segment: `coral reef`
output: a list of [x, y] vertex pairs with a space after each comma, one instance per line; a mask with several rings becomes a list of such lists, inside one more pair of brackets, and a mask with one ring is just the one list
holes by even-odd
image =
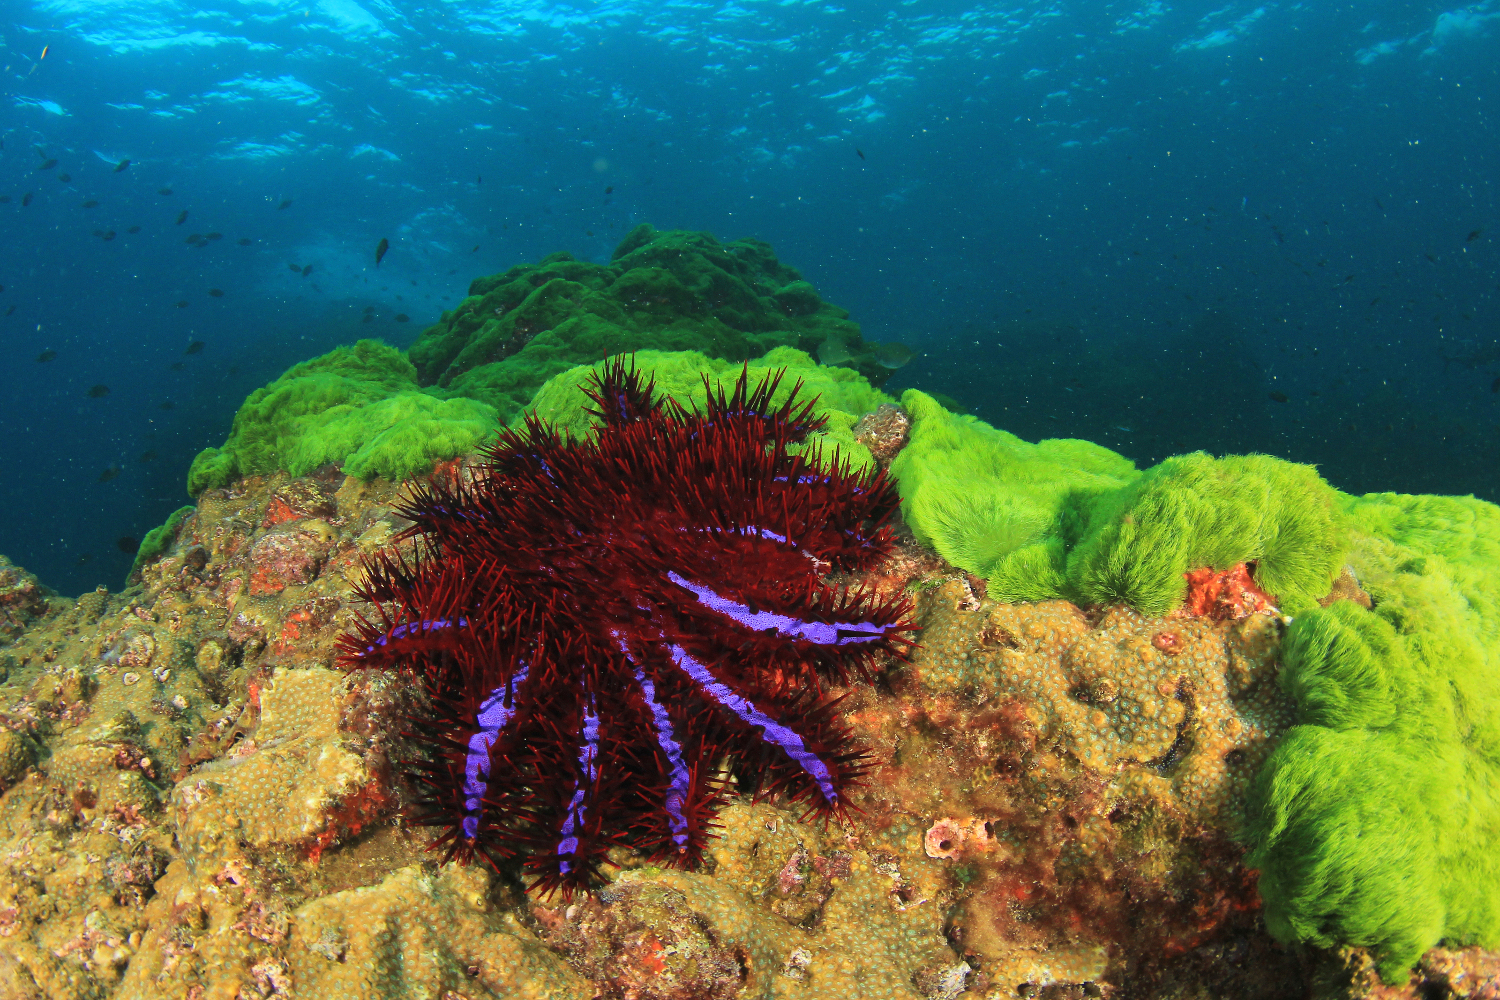
[[[856, 378], [804, 373], [831, 402], [828, 441], [843, 427], [877, 467], [897, 469], [913, 527], [880, 564], [831, 579], [914, 600], [922, 644], [869, 685], [829, 686], [832, 717], [875, 755], [874, 781], [849, 791], [850, 815], [822, 824], [784, 797], [739, 795], [740, 763], [725, 769], [720, 825], [696, 871], [664, 870], [625, 844], [609, 847], [601, 888], [566, 899], [526, 888], [518, 858], [490, 866], [442, 864], [407, 818], [424, 794], [397, 764], [415, 751], [406, 733], [427, 695], [378, 671], [336, 671], [337, 639], [353, 625], [361, 563], [398, 542], [413, 487], [316, 464], [299, 478], [279, 471], [207, 485], [123, 592], [57, 599], [20, 568], [0, 563], [6, 641], [0, 660], [0, 996], [68, 1000], [265, 1000], [273, 997], [824, 998], [1198, 997], [1494, 1000], [1500, 991], [1494, 920], [1500, 621], [1500, 509], [1468, 498], [1327, 495], [1298, 468], [1193, 460], [1153, 476], [1086, 442], [1022, 443], [909, 394], [900, 410]], [[1156, 502], [1177, 475], [1305, 491], [1306, 508], [1286, 525], [1312, 525], [1308, 553], [1279, 553], [1270, 537], [1142, 582], [1101, 572], [1101, 584], [1180, 606], [1091, 605], [1047, 540], [1063, 539], [1063, 557], [1091, 536], [1104, 568], [1138, 543], [1117, 531], [1124, 519], [1189, 507]], [[583, 428], [577, 373], [549, 387], [549, 420]], [[917, 541], [986, 556], [955, 571]], [[650, 359], [670, 383], [674, 358]], [[974, 521], [949, 491], [985, 515]]]
[[[1279, 620], [1264, 614], [1237, 620], [1147, 616], [1117, 605], [1093, 617], [1064, 601], [1012, 605], [979, 598], [963, 580], [950, 579], [923, 590], [917, 607], [923, 642], [891, 682], [894, 699], [853, 694], [851, 712], [891, 763], [857, 801], [874, 826], [925, 819], [920, 849], [960, 881], [950, 933], [983, 981], [1007, 996], [1020, 987], [1103, 981], [1150, 995], [1172, 962], [1232, 940], [1255, 941], [1255, 885], [1228, 834], [1241, 819], [1246, 789], [1277, 737], [1292, 723], [1292, 701], [1275, 684]], [[1259, 940], [1265, 975], [1293, 981], [1300, 972], [1295, 957]]]

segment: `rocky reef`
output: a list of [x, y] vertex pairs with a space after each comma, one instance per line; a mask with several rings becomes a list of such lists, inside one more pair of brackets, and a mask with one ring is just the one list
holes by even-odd
[[[366, 605], [355, 597], [366, 557], [393, 547], [409, 554], [401, 477], [434, 471], [463, 483], [481, 426], [444, 439], [437, 455], [398, 416], [371, 438], [338, 423], [415, 387], [420, 365], [381, 345], [359, 345], [287, 373], [312, 402], [279, 425], [270, 389], [245, 419], [256, 427], [198, 482], [197, 500], [151, 536], [125, 591], [64, 600], [6, 561], [0, 573], [0, 997], [242, 1000], [273, 998], [856, 998], [950, 1000], [960, 997], [1500, 998], [1500, 917], [1500, 507], [1467, 498], [1340, 494], [1309, 469], [1262, 456], [1180, 456], [1145, 471], [1087, 441], [1022, 441], [910, 391], [897, 403], [849, 366], [823, 367], [788, 342], [749, 362], [751, 377], [785, 366], [817, 396], [822, 429], [803, 448], [893, 473], [903, 500], [894, 550], [872, 567], [835, 580], [911, 601], [919, 641], [906, 658], [883, 657], [874, 683], [837, 687], [836, 718], [877, 762], [843, 815], [824, 823], [775, 795], [736, 795], [734, 771], [699, 865], [668, 869], [621, 845], [608, 850], [604, 886], [568, 897], [529, 886], [519, 863], [441, 864], [408, 808], [423, 798], [410, 729], [430, 706], [421, 686], [383, 670], [339, 671], [337, 642]], [[737, 359], [642, 348], [635, 359], [661, 390], [691, 409], [741, 373]], [[593, 434], [584, 365], [568, 366], [535, 391], [529, 410], [566, 437]], [[464, 378], [464, 346], [428, 366]], [[364, 403], [315, 404], [355, 392]]]

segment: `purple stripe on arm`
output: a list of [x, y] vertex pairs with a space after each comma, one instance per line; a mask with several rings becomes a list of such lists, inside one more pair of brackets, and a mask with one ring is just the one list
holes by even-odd
[[654, 684], [638, 664], [635, 668], [635, 676], [641, 688], [647, 705], [651, 709], [658, 744], [671, 766], [671, 780], [666, 793], [664, 804], [673, 833], [673, 839], [680, 850], [685, 850], [689, 841], [688, 825], [683, 809], [691, 782], [690, 774], [683, 761], [680, 745], [675, 741], [673, 728], [667, 710], [656, 700]]
[[672, 570], [667, 577], [674, 583], [694, 593], [702, 604], [755, 631], [764, 631], [771, 629], [784, 636], [804, 639], [821, 645], [843, 645], [856, 642], [866, 642], [881, 639], [891, 626], [875, 624], [871, 622], [839, 623], [808, 622], [789, 616], [766, 611], [752, 612], [748, 606], [720, 596], [708, 588], [692, 583]]
[[826, 801], [831, 804], [838, 802], [838, 794], [834, 788], [829, 770], [822, 760], [807, 749], [800, 735], [775, 721], [714, 677], [704, 665], [692, 657], [680, 646], [674, 644], [668, 647], [674, 663], [691, 677], [710, 698], [734, 713], [744, 722], [763, 729], [765, 739], [779, 747], [816, 781]]
[[575, 782], [575, 790], [568, 807], [556, 853], [564, 858], [560, 863], [560, 872], [567, 875], [571, 870], [571, 862], [565, 859], [576, 854], [579, 842], [577, 832], [583, 823], [585, 810], [584, 799], [597, 777], [597, 761], [599, 726], [600, 719], [591, 703], [585, 709], [583, 739], [578, 752], [578, 760], [584, 776], [583, 780]]
[[461, 824], [465, 837], [471, 840], [477, 836], [483, 799], [486, 793], [489, 775], [490, 751], [500, 732], [514, 716], [516, 703], [514, 693], [526, 679], [527, 669], [524, 665], [506, 687], [494, 689], [480, 707], [476, 717], [478, 729], [468, 740], [465, 761], [464, 801], [465, 813]]
[[[373, 652], [377, 646], [384, 646], [391, 640], [403, 639], [415, 632], [426, 632], [455, 627], [455, 622], [450, 620], [424, 620], [419, 622], [407, 623], [396, 626], [385, 636], [380, 637], [373, 645], [367, 646], [366, 652]], [[460, 618], [456, 620], [456, 627], [467, 627], [468, 623], [467, 619]]]

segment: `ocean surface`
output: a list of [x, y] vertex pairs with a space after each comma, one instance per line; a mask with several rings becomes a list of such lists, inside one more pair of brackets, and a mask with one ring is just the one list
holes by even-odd
[[[1182, 450], [1261, 451], [1316, 465], [1341, 490], [1500, 494], [1500, 4], [1213, 2], [610, 2], [9, 0], [0, 6], [0, 374], [0, 551], [66, 595], [123, 583], [138, 538], [186, 501], [185, 471], [200, 448], [222, 443], [241, 400], [294, 363], [365, 335], [402, 346], [464, 296], [470, 279], [563, 250], [601, 263], [635, 223], [762, 238], [877, 340], [904, 340], [918, 356], [886, 386], [943, 392], [980, 417], [1026, 438], [1089, 437], [1145, 465]], [[382, 237], [391, 247], [378, 272], [372, 255]]]

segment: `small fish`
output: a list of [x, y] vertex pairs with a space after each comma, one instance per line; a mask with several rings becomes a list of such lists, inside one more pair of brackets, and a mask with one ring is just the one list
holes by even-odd
[[476, 185], [482, 185], [482, 175], [476, 175]]
[[1468, 233], [1465, 242], [1471, 242], [1477, 239], [1483, 233], [1484, 229], [1476, 229]]
[[158, 409], [164, 411], [170, 411], [175, 408], [175, 404], [171, 401], [164, 401], [163, 403], [159, 404]]
[[8, 317], [14, 313], [18, 308], [16, 304], [12, 304], [6, 311], [5, 316]]
[[139, 540], [130, 536], [121, 536], [116, 541], [117, 547], [123, 552], [127, 554], [134, 554], [139, 550], [140, 544]]
[[96, 200], [90, 199], [82, 202], [82, 208], [89, 209], [99, 206], [99, 202]]
[[614, 189], [612, 185], [611, 186], [607, 186], [604, 192], [607, 196], [608, 195], [612, 194]]
[[1377, 208], [1383, 212], [1384, 210], [1382, 204], [1378, 198], [1372, 198]]
[[188, 210], [183, 209], [176, 218], [175, 225], [182, 225], [188, 217]]
[[408, 322], [410, 318], [409, 316], [403, 313], [399, 313], [394, 317], [396, 322], [403, 323]]
[[189, 304], [188, 300], [180, 300], [175, 304], [179, 308], [187, 308]]
[[1279, 403], [1285, 403], [1289, 401], [1287, 394], [1277, 391], [1268, 392], [1268, 397], [1273, 401]]
[[1497, 376], [1495, 380], [1491, 383], [1490, 390], [1493, 393], [1500, 393], [1500, 376]]
[[364, 314], [369, 314], [375, 312], [375, 307], [372, 305], [367, 305], [363, 310]]
[[29, 206], [33, 198], [33, 192], [27, 192], [23, 197], [21, 203], [23, 207]]
[[55, 158], [48, 158], [37, 169], [40, 171], [47, 171], [55, 168], [58, 164], [58, 160]]
[[476, 252], [480, 249], [480, 245], [475, 245], [471, 250], [471, 254]]
[[278, 206], [278, 210], [283, 210], [291, 206], [293, 202], [292, 199], [284, 199]]
[[209, 241], [216, 241], [223, 238], [223, 234], [218, 232], [211, 232], [205, 235], [205, 239]]
[[218, 298], [224, 296], [224, 292], [220, 289], [216, 288], [210, 288], [207, 293], [212, 297]]
[[118, 476], [122, 470], [118, 464], [112, 464], [100, 473], [97, 482], [102, 483], [109, 482]]
[[836, 336], [832, 336], [825, 339], [818, 348], [817, 355], [819, 362], [824, 365], [831, 366], [841, 365], [851, 360], [853, 356], [844, 342]]
[[367, 314], [362, 315], [361, 323], [368, 323], [373, 322], [374, 318], [373, 314]]
[[202, 234], [194, 233], [185, 238], [184, 242], [188, 244], [195, 244], [204, 240]]
[[45, 349], [37, 356], [36, 361], [39, 363], [44, 363], [52, 360], [57, 356], [57, 352], [52, 349]]
[[1344, 283], [1348, 283], [1354, 281], [1355, 275], [1350, 274], [1344, 279]]
[[113, 172], [118, 173], [125, 171], [130, 166], [131, 160], [127, 158], [121, 160], [114, 168]]
[[1431, 254], [1424, 254], [1423, 255], [1429, 262], [1433, 263], [1437, 263], [1437, 259]]
[[253, 241], [249, 237], [245, 238], [242, 238], [237, 241], [238, 245], [243, 246], [248, 246], [252, 245]]
[[302, 269], [301, 266], [294, 263], [288, 263], [288, 269], [295, 273], [300, 273]]
[[903, 344], [895, 342], [876, 344], [871, 348], [876, 361], [884, 367], [893, 370], [901, 368], [910, 362], [914, 356], [912, 349]]
[[100, 238], [104, 241], [112, 241], [116, 236], [116, 231], [110, 230], [101, 234]]
[[171, 364], [168, 368], [172, 371], [182, 371], [185, 367], [184, 362], [179, 361]]
[[375, 260], [377, 267], [379, 267], [390, 246], [389, 242], [387, 238], [382, 237], [377, 244], [375, 251]]
[[313, 265], [309, 264], [301, 268], [301, 275], [305, 278], [311, 274], [313, 270]]
[[0, 195], [0, 204], [8, 203], [12, 200], [10, 195]]
[[58, 180], [63, 183], [71, 183], [71, 175], [67, 173], [63, 173], [58, 175]]
[[159, 189], [157, 193], [162, 196], [170, 196], [173, 192], [170, 187], [164, 187]]
[[127, 229], [127, 234], [135, 234], [141, 231], [141, 226], [137, 225], [133, 225]]
[[856, 152], [859, 158], [863, 161], [866, 159], [865, 154], [860, 150], [856, 147]]
[[97, 384], [88, 389], [87, 396], [90, 398], [101, 398], [108, 395], [111, 392], [108, 386], [101, 384]]
[[148, 450], [139, 455], [139, 462], [147, 462], [155, 460], [158, 454], [153, 450]]
[[184, 352], [185, 355], [192, 355], [201, 353], [205, 346], [204, 342], [199, 340], [195, 340], [188, 345]]

